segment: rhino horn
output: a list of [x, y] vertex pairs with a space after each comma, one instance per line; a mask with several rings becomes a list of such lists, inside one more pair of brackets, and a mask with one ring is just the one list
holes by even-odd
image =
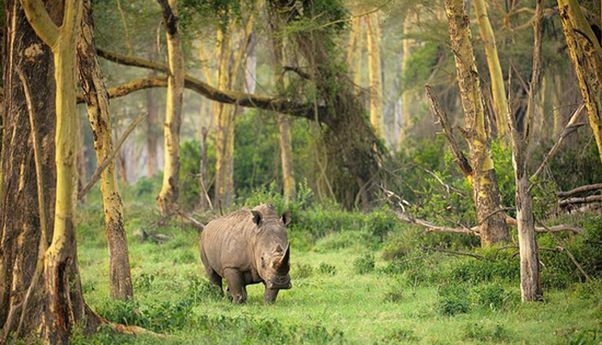
[[290, 244], [288, 244], [284, 255], [277, 265], [278, 272], [280, 273], [287, 274], [290, 268], [289, 262], [290, 256]]

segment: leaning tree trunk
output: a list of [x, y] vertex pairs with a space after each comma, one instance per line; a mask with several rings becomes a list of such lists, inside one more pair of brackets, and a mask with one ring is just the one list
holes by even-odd
[[147, 156], [146, 173], [148, 177], [152, 177], [156, 175], [158, 166], [158, 137], [159, 132], [158, 119], [158, 106], [155, 97], [156, 94], [154, 90], [150, 89], [145, 90], [146, 106], [147, 110], [146, 125], [146, 138]]
[[488, 15], [485, 0], [474, 0], [474, 6], [479, 30], [485, 51], [490, 77], [493, 105], [497, 127], [497, 131], [498, 137], [503, 137], [506, 133], [508, 124], [506, 119], [508, 112], [508, 102], [504, 85], [504, 80], [497, 49], [495, 37]]
[[184, 63], [180, 38], [177, 22], [177, 0], [158, 0], [162, 9], [163, 19], [166, 30], [168, 60], [169, 70], [164, 131], [164, 160], [163, 181], [161, 190], [157, 198], [158, 205], [162, 216], [170, 216], [175, 210], [178, 198], [180, 161], [179, 150], [180, 132], [184, 82]]
[[[94, 24], [92, 16], [90, 0], [84, 0], [84, 14], [81, 24], [81, 33], [78, 41], [77, 48], [80, 82], [87, 105], [89, 119], [92, 129], [97, 160], [100, 164], [109, 158], [113, 150], [111, 123], [107, 93], [99, 63], [97, 59], [93, 33]], [[133, 291], [128, 252], [127, 240], [123, 217], [123, 206], [117, 183], [115, 172], [115, 161], [112, 160], [102, 174], [100, 180], [109, 253], [109, 275], [111, 291], [111, 296], [116, 299], [129, 299], [133, 297]]]
[[577, 0], [558, 0], [558, 5], [562, 24], [568, 48], [569, 54], [576, 72], [579, 83], [579, 87], [588, 113], [588, 118], [598, 149], [601, 162], [602, 160], [602, 49], [599, 42], [592, 29], [585, 19]]
[[487, 130], [483, 99], [471, 41], [470, 23], [464, 7], [464, 0], [445, 0], [445, 4], [452, 50], [454, 51], [458, 83], [460, 90], [461, 101], [465, 115], [464, 119], [465, 133], [470, 152], [470, 160], [473, 170], [471, 181], [473, 189], [473, 197], [480, 226], [479, 230], [482, 246], [488, 246], [500, 242], [509, 241], [509, 234], [503, 213], [499, 212], [501, 199], [489, 146], [489, 135]]

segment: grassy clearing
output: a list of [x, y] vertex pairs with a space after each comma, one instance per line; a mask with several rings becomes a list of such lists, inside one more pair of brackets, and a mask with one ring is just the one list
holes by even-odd
[[[196, 231], [178, 223], [156, 230], [170, 237], [164, 244], [143, 241], [136, 234], [154, 219], [147, 200], [127, 204], [127, 223], [133, 279], [135, 284], [135, 302], [112, 302], [109, 297], [107, 252], [100, 207], [93, 195], [81, 214], [79, 228], [79, 257], [84, 291], [88, 303], [102, 315], [116, 322], [136, 324], [170, 336], [166, 339], [114, 335], [107, 330], [89, 338], [76, 333], [75, 344], [122, 344], [256, 344], [260, 343], [357, 344], [472, 344], [495, 343], [542, 344], [600, 344], [602, 337], [601, 285], [599, 279], [590, 284], [572, 283], [564, 289], [546, 290], [546, 302], [522, 305], [519, 301], [519, 292], [514, 270], [502, 267], [484, 275], [489, 266], [469, 257], [447, 257], [440, 253], [421, 252], [390, 254], [391, 248], [413, 230], [402, 226], [392, 229], [382, 242], [363, 225], [360, 229], [343, 229], [310, 239], [303, 233], [291, 234], [293, 289], [281, 292], [275, 305], [265, 306], [262, 301], [263, 286], [250, 286], [248, 303], [241, 306], [233, 305], [225, 298], [216, 295], [207, 282], [200, 264]], [[403, 260], [393, 261], [383, 260], [383, 247], [387, 258], [401, 255]], [[124, 200], [137, 200], [132, 196]]]

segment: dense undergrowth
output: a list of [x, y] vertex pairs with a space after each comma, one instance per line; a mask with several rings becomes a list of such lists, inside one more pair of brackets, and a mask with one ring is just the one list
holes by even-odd
[[[443, 344], [466, 343], [551, 343], [598, 344], [602, 338], [601, 323], [602, 215], [582, 214], [548, 221], [574, 224], [585, 228], [584, 234], [538, 234], [545, 299], [542, 303], [521, 304], [519, 290], [519, 261], [516, 240], [505, 246], [481, 250], [473, 237], [454, 234], [425, 233], [422, 229], [399, 222], [391, 209], [385, 206], [366, 213], [345, 211], [334, 204], [316, 202], [308, 188], [301, 186], [297, 200], [287, 204], [273, 187], [251, 193], [246, 199], [238, 201], [240, 206], [252, 206], [262, 202], [272, 203], [279, 211], [290, 210], [292, 215], [289, 237], [291, 241], [293, 289], [281, 293], [275, 306], [265, 306], [262, 302], [262, 286], [251, 286], [248, 304], [241, 306], [233, 305], [211, 287], [203, 274], [198, 254], [198, 232], [177, 218], [162, 228], [154, 226], [157, 216], [152, 204], [157, 183], [153, 180], [144, 180], [124, 191], [135, 299], [126, 303], [109, 299], [106, 245], [100, 201], [96, 191], [81, 208], [78, 230], [83, 288], [87, 301], [98, 313], [115, 322], [143, 327], [167, 337], [117, 335], [105, 328], [91, 338], [77, 331], [74, 338], [75, 344], [199, 344], [251, 344], [268, 343], [307, 344], [368, 343], [381, 344], [404, 343]], [[566, 250], [578, 261], [589, 278], [579, 272]], [[215, 216], [210, 213], [194, 213], [205, 222]], [[165, 239], [153, 242], [152, 234], [163, 234]]]

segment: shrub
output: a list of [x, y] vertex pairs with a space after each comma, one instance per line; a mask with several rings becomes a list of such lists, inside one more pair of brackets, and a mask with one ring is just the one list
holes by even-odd
[[438, 292], [437, 309], [440, 314], [448, 316], [451, 316], [462, 313], [466, 313], [470, 311], [470, 303], [468, 290], [465, 286], [458, 284], [451, 284], [443, 287], [439, 287]]
[[366, 254], [364, 255], [359, 257], [355, 259], [354, 264], [354, 266], [356, 273], [360, 274], [364, 274], [369, 273], [374, 271], [375, 266], [375, 262], [373, 254]]

